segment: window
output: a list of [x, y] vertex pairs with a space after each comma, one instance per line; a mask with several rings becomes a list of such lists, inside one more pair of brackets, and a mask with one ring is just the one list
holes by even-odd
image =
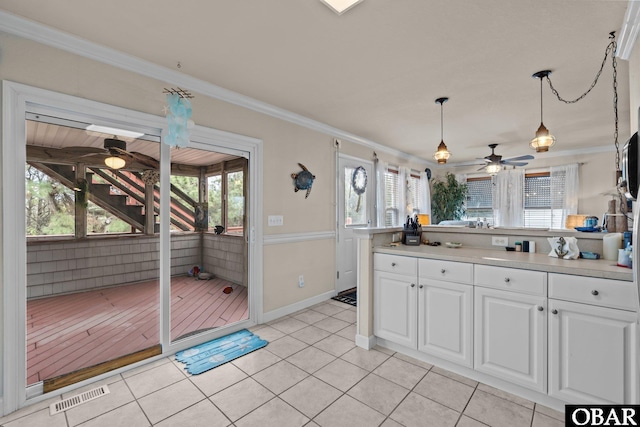
[[208, 226], [210, 231], [214, 230], [216, 226], [223, 226], [225, 235], [243, 235], [245, 211], [245, 181], [244, 166], [247, 162], [243, 159], [238, 159], [233, 161], [220, 164], [217, 171], [207, 177], [208, 221]]
[[[531, 228], [564, 228], [562, 221], [562, 209], [565, 192], [565, 173], [558, 173], [552, 178], [549, 172], [525, 174], [524, 195], [524, 227]], [[466, 219], [473, 220], [487, 218], [489, 223], [493, 223], [493, 184], [490, 176], [480, 178], [471, 178], [467, 179], [468, 190]], [[557, 190], [552, 194], [551, 187]]]
[[[564, 228], [564, 224], [562, 224], [562, 209], [564, 197], [564, 191], [565, 173], [554, 174], [553, 178], [547, 173], [525, 175], [524, 220], [524, 226], [536, 228]], [[555, 190], [553, 195], [551, 190], [552, 186]]]
[[492, 195], [493, 185], [491, 177], [483, 177], [481, 178], [471, 178], [467, 179], [467, 185], [468, 189], [466, 205], [466, 220], [475, 220], [479, 219], [483, 221], [486, 217], [487, 222], [491, 224], [493, 223], [493, 199]]
[[404, 221], [405, 215], [422, 213], [423, 206], [427, 204], [425, 199], [426, 193], [424, 185], [429, 185], [422, 181], [419, 172], [414, 171], [408, 172], [400, 171], [396, 168], [388, 167], [384, 175], [385, 207], [385, 226], [400, 226]]
[[412, 172], [408, 178], [407, 193], [407, 200], [409, 203], [409, 209], [413, 215], [420, 213], [420, 208], [422, 205], [423, 192], [422, 191], [420, 176]]
[[399, 175], [398, 170], [388, 168], [385, 172], [385, 215], [385, 226], [395, 226], [400, 223], [399, 194]]

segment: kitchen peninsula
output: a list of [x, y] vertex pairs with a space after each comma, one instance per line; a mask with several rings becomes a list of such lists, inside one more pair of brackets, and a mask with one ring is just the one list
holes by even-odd
[[[538, 230], [474, 229], [447, 227], [425, 227], [422, 239], [442, 242], [440, 246], [390, 246], [400, 229], [359, 229], [358, 328], [356, 343], [369, 349], [376, 344], [395, 350], [534, 401], [562, 410], [567, 403], [637, 403], [640, 397], [638, 375], [638, 293], [633, 283], [631, 269], [617, 266], [616, 261], [579, 259], [565, 260], [547, 256], [550, 250], [547, 237], [576, 236], [580, 250], [602, 253], [602, 233], [579, 233], [568, 230]], [[492, 236], [504, 236], [511, 242], [518, 240], [536, 240], [536, 253], [512, 252], [491, 245]], [[447, 248], [444, 242], [461, 242], [461, 248]]]

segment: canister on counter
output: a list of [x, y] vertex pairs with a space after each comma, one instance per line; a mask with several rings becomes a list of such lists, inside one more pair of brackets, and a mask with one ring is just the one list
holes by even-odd
[[515, 251], [518, 252], [522, 252], [522, 243], [520, 242], [515, 242]]
[[525, 252], [529, 252], [530, 250], [530, 242], [528, 241], [523, 241], [522, 244], [522, 251]]
[[536, 242], [534, 241], [529, 241], [529, 252], [531, 253], [535, 253], [536, 251]]

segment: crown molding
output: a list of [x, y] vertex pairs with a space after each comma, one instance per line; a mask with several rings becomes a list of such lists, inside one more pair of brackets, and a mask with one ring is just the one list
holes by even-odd
[[617, 56], [624, 60], [629, 60], [640, 33], [640, 0], [629, 0], [624, 20], [620, 32], [616, 55]]
[[374, 150], [391, 154], [406, 160], [423, 164], [429, 164], [427, 160], [342, 130], [329, 125], [235, 92], [194, 77], [86, 40], [64, 32], [4, 11], [0, 11], [0, 30], [4, 32], [75, 54], [80, 56], [171, 84], [187, 88], [191, 91], [236, 105], [347, 141], [368, 147]]

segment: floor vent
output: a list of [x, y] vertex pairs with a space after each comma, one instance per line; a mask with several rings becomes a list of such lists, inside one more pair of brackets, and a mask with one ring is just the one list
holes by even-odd
[[80, 405], [87, 402], [98, 398], [110, 393], [109, 389], [107, 385], [100, 386], [102, 387], [94, 389], [88, 391], [65, 399], [61, 401], [54, 403], [50, 404], [50, 415], [54, 415]]

